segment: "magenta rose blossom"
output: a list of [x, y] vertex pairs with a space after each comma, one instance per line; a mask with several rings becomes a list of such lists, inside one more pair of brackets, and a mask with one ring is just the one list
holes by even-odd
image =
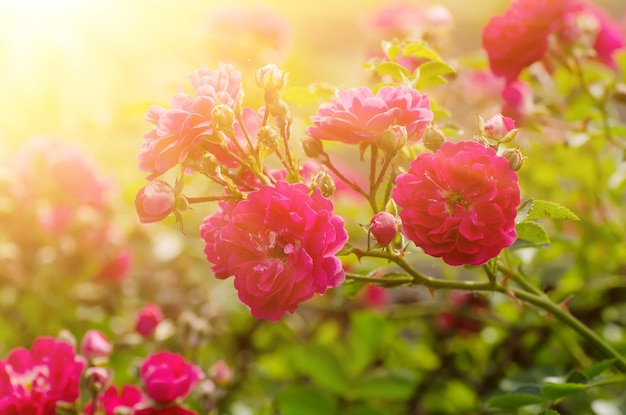
[[253, 316], [277, 322], [286, 312], [294, 313], [299, 304], [313, 297], [314, 293], [323, 294], [329, 287], [336, 287], [344, 281], [345, 274], [340, 261], [335, 255], [349, 239], [342, 218], [334, 215], [332, 202], [317, 189], [310, 195], [305, 185], [279, 182], [274, 186], [265, 186], [249, 194], [246, 200], [235, 203], [224, 203], [221, 210], [205, 219], [200, 229], [201, 237], [206, 243], [204, 252], [209, 262], [214, 263], [213, 270], [217, 278], [235, 277], [234, 284], [240, 300], [250, 307]]
[[480, 265], [494, 257], [503, 249], [509, 246], [516, 240], [515, 219], [520, 201], [520, 191], [515, 173], [505, 158], [497, 155], [493, 149], [474, 142], [446, 142], [434, 153], [421, 153], [411, 164], [408, 172], [397, 177], [393, 195], [393, 199], [401, 209], [400, 214], [404, 234], [427, 254], [441, 258], [449, 265]]
[[39, 337], [34, 342], [30, 351], [20, 347], [13, 350], [5, 361], [0, 360], [0, 413], [33, 414], [54, 414], [56, 405], [60, 401], [74, 403], [79, 397], [79, 389], [81, 376], [86, 363], [76, 355], [73, 347], [67, 343], [47, 337]]
[[[144, 401], [144, 397], [140, 389], [136, 386], [126, 385], [119, 392], [116, 386], [111, 386], [103, 393], [99, 397], [99, 407], [104, 409], [105, 415], [115, 415], [116, 408], [127, 408], [132, 409], [138, 404]], [[88, 415], [93, 415], [93, 405], [90, 401], [85, 408], [85, 413]]]
[[157, 326], [163, 321], [164, 317], [162, 312], [159, 306], [155, 304], [150, 303], [145, 305], [142, 309], [138, 311], [136, 318], [135, 329], [141, 336], [146, 337], [152, 335], [155, 331]]
[[542, 59], [547, 51], [548, 43], [548, 36], [553, 32], [564, 17], [569, 0], [515, 0], [503, 15], [492, 17], [484, 29], [482, 36], [482, 44], [487, 53], [491, 70], [495, 75], [503, 77], [509, 82], [516, 80], [523, 69]]
[[141, 223], [150, 223], [162, 220], [168, 216], [174, 209], [176, 201], [176, 196], [174, 190], [169, 184], [160, 181], [156, 181], [148, 184], [139, 190], [135, 198], [135, 207]]
[[140, 376], [145, 387], [146, 394], [155, 402], [162, 404], [171, 403], [178, 399], [186, 397], [196, 385], [204, 376], [200, 368], [186, 361], [180, 355], [166, 351], [162, 351], [151, 355], [142, 363], [140, 370]]
[[310, 118], [314, 125], [307, 128], [307, 132], [310, 136], [318, 139], [340, 141], [349, 144], [356, 144], [374, 142], [392, 125], [406, 126], [409, 142], [415, 142], [421, 139], [427, 126], [433, 119], [429, 97], [413, 89], [401, 86], [383, 86], [375, 96], [369, 88], [364, 87], [348, 90], [340, 90], [330, 103], [322, 104], [316, 115]]

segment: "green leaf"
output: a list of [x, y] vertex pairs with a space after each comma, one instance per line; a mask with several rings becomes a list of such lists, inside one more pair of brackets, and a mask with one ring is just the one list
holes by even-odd
[[541, 389], [541, 394], [548, 399], [552, 400], [556, 400], [562, 398], [571, 394], [585, 389], [587, 387], [583, 384], [577, 383], [562, 383], [558, 384], [548, 384], [544, 385]]
[[436, 101], [431, 98], [431, 111], [433, 112], [434, 116], [434, 120], [437, 121], [443, 118], [448, 118], [451, 116], [451, 112], [447, 109], [446, 108], [439, 105]]
[[537, 415], [560, 415], [559, 412], [556, 411], [552, 409], [544, 409]]
[[310, 377], [313, 382], [325, 390], [339, 394], [343, 394], [348, 388], [348, 380], [341, 363], [337, 357], [329, 349], [319, 346], [314, 345], [295, 349], [292, 355], [292, 363], [298, 371]]
[[366, 406], [360, 405], [346, 410], [342, 410], [342, 414], [340, 415], [386, 415], [389, 413], [385, 412], [381, 412], [380, 410]]
[[379, 314], [369, 311], [363, 311], [351, 315], [350, 322], [351, 330], [349, 334], [347, 344], [348, 346], [347, 351], [348, 355], [346, 360], [346, 364], [351, 377], [357, 377], [369, 365], [376, 356], [380, 345], [384, 337], [386, 326], [386, 320]]
[[403, 373], [393, 372], [380, 372], [360, 378], [351, 390], [351, 394], [352, 398], [369, 399], [375, 398], [393, 401], [404, 401], [410, 398], [414, 392], [415, 384], [415, 380]]
[[434, 50], [427, 46], [423, 43], [419, 42], [412, 42], [405, 47], [402, 54], [406, 57], [423, 58], [432, 61], [443, 62], [443, 61], [439, 54]]
[[512, 409], [535, 404], [541, 404], [546, 402], [541, 396], [531, 394], [519, 393], [508, 393], [492, 397], [487, 403], [488, 407], [504, 409]]
[[568, 209], [556, 203], [540, 200], [534, 200], [531, 212], [525, 219], [528, 220], [543, 218], [556, 219], [560, 219], [579, 220], [579, 218], [572, 212]]
[[527, 219], [533, 207], [533, 202], [535, 202], [531, 199], [529, 199], [525, 201], [518, 207], [517, 211], [517, 215], [515, 219], [515, 223], [517, 224]]
[[327, 414], [332, 415], [337, 414], [338, 405], [335, 399], [310, 386], [290, 386], [281, 391], [276, 398], [276, 407], [281, 411], [282, 415], [312, 415]]
[[550, 243], [549, 237], [545, 229], [540, 225], [534, 222], [529, 222], [525, 221], [514, 225], [517, 233], [517, 238], [526, 241], [530, 242], [536, 245], [546, 245]]
[[441, 75], [455, 73], [454, 69], [446, 63], [438, 61], [432, 61], [421, 64], [417, 70], [418, 76], [419, 76], [415, 88], [419, 90], [422, 90], [442, 84], [447, 83], [447, 79]]
[[384, 52], [390, 61], [394, 61], [398, 54], [402, 53], [402, 46], [396, 41], [382, 41], [381, 44]]
[[384, 61], [385, 62], [376, 63], [369, 66], [369, 68], [378, 74], [382, 76], [389, 76], [393, 79], [397, 81], [403, 81], [409, 77], [410, 73], [406, 68], [399, 64], [394, 62], [390, 62]]
[[566, 381], [568, 383], [573, 383], [584, 384], [588, 383], [590, 379], [589, 378], [586, 374], [580, 371], [577, 370], [572, 372], [567, 376]]
[[616, 360], [617, 359], [607, 359], [609, 360], [604, 360], [582, 371], [582, 372], [588, 379], [592, 379], [600, 374], [606, 370], [612, 367]]

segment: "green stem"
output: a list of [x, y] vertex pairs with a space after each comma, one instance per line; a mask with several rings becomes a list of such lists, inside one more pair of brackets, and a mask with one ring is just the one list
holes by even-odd
[[343, 182], [347, 185], [353, 190], [368, 200], [373, 210], [377, 207], [372, 204], [370, 196], [359, 186], [355, 183], [351, 181], [342, 174], [332, 163], [329, 156], [325, 152], [326, 158], [322, 163], [332, 172]]
[[396, 264], [412, 277], [412, 284], [423, 285], [431, 289], [453, 289], [471, 291], [482, 291], [499, 292], [533, 305], [548, 312], [571, 328], [587, 341], [592, 344], [607, 358], [615, 359], [615, 367], [626, 374], [626, 358], [622, 355], [597, 334], [565, 309], [551, 300], [548, 296], [543, 293], [539, 294], [514, 287], [509, 287], [500, 283], [444, 280], [433, 278], [422, 274], [416, 270], [400, 256], [384, 251], [366, 251], [356, 248], [352, 248], [351, 252], [359, 258], [366, 257], [371, 257], [385, 259]]

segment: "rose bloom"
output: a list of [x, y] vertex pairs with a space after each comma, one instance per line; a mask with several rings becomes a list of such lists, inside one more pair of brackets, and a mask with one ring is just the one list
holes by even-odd
[[516, 175], [505, 158], [497, 155], [494, 150], [474, 142], [446, 143], [434, 153], [421, 153], [411, 164], [408, 173], [398, 176], [392, 197], [401, 209], [400, 214], [404, 234], [427, 254], [441, 258], [449, 265], [481, 265], [497, 255], [501, 250], [509, 246], [516, 240], [515, 219], [520, 201], [520, 192]]
[[144, 361], [140, 368], [140, 376], [143, 382], [146, 393], [153, 401], [162, 404], [171, 403], [180, 398], [185, 398], [196, 385], [204, 376], [200, 368], [186, 361], [180, 355], [166, 351], [162, 351], [151, 355]]
[[340, 260], [335, 256], [347, 241], [348, 237], [342, 217], [333, 215], [333, 204], [316, 189], [310, 196], [306, 185], [279, 182], [274, 186], [265, 186], [249, 194], [248, 199], [235, 203], [224, 203], [221, 210], [205, 219], [200, 229], [201, 238], [206, 242], [204, 252], [217, 278], [235, 277], [234, 284], [240, 300], [250, 307], [253, 316], [277, 322], [286, 312], [293, 313], [300, 303], [312, 298], [315, 293], [322, 294], [330, 287], [335, 287], [342, 283], [345, 277]]
[[144, 135], [139, 158], [139, 169], [149, 173], [147, 179], [152, 180], [180, 163], [188, 161], [199, 162], [204, 152], [214, 149], [215, 145], [206, 143], [204, 139], [214, 133], [211, 118], [211, 112], [217, 103], [223, 104], [233, 107], [242, 99], [241, 80], [241, 73], [237, 71], [230, 65], [220, 63], [218, 70], [212, 70], [202, 66], [197, 70], [189, 75], [194, 91], [194, 96], [181, 92], [172, 99], [172, 109], [167, 109], [160, 106], [151, 106], [146, 115], [145, 119], [155, 125], [153, 129]]
[[67, 343], [48, 337], [39, 337], [34, 342], [30, 351], [21, 347], [14, 349], [6, 360], [0, 360], [0, 414], [30, 414], [53, 415], [58, 401], [73, 403], [79, 398], [79, 390], [81, 375], [86, 363], [76, 355], [73, 347]]
[[92, 329], [87, 331], [83, 337], [80, 347], [81, 355], [89, 360], [100, 358], [105, 358], [111, 355], [113, 347], [106, 337], [101, 331]]
[[548, 47], [548, 37], [557, 27], [564, 18], [569, 0], [515, 0], [503, 15], [491, 17], [482, 34], [482, 44], [488, 56], [490, 68], [495, 75], [503, 77], [509, 82], [516, 80], [523, 69], [540, 60], [544, 57]]
[[[116, 386], [111, 386], [103, 393], [99, 395], [99, 407], [104, 409], [105, 415], [115, 415], [116, 408], [127, 408], [132, 409], [138, 404], [144, 401], [144, 397], [140, 389], [136, 386], [126, 385], [119, 392]], [[93, 415], [93, 403], [89, 402], [85, 408], [85, 413], [88, 415]]]
[[316, 115], [310, 118], [314, 125], [307, 128], [308, 135], [318, 139], [340, 141], [349, 144], [355, 144], [375, 142], [380, 136], [384, 132], [394, 124], [406, 127], [408, 142], [416, 142], [422, 138], [426, 128], [433, 119], [433, 114], [430, 108], [430, 101], [428, 96], [408, 87], [400, 86], [383, 86], [375, 96], [369, 88], [364, 87], [347, 90], [340, 90], [330, 103], [325, 103], [320, 106]]
[[159, 181], [154, 181], [141, 188], [138, 192], [135, 198], [135, 207], [141, 223], [150, 223], [162, 220], [173, 212], [176, 202], [176, 196], [174, 190], [169, 184]]
[[158, 325], [164, 318], [163, 314], [159, 306], [155, 304], [147, 304], [138, 312], [136, 318], [135, 329], [138, 333], [144, 337], [147, 337], [153, 334], [156, 329]]

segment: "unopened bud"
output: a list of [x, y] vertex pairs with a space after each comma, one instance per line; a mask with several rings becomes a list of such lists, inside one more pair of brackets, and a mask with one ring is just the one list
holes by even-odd
[[510, 166], [513, 171], [518, 171], [522, 166], [524, 158], [520, 150], [518, 149], [508, 149], [502, 153], [502, 157], [503, 157], [508, 161]]
[[[503, 139], [508, 138], [509, 133], [515, 129], [515, 124], [513, 119], [504, 116], [500, 114], [496, 114], [488, 120], [481, 123], [482, 119], [479, 118], [479, 132], [488, 139], [500, 142], [504, 142]], [[482, 128], [480, 128], [480, 124], [482, 124]]]
[[398, 125], [394, 125], [381, 134], [377, 141], [377, 144], [383, 151], [388, 158], [393, 158], [398, 152], [406, 143], [407, 139], [407, 131], [405, 127]]
[[222, 360], [217, 360], [212, 366], [209, 370], [209, 374], [218, 386], [225, 386], [231, 383], [233, 379], [233, 375], [232, 371], [226, 362]]
[[85, 385], [89, 390], [98, 392], [104, 390], [108, 384], [110, 379], [110, 375], [106, 368], [93, 366], [86, 369], [84, 376], [85, 378]]
[[332, 177], [324, 170], [315, 177], [313, 182], [317, 188], [319, 188], [321, 192], [324, 197], [329, 197], [333, 195], [336, 189], [335, 183]]
[[111, 355], [113, 347], [106, 337], [101, 331], [92, 329], [87, 331], [83, 337], [80, 348], [81, 355], [90, 361], [105, 360]]
[[202, 172], [206, 174], [207, 176], [212, 177], [219, 177], [221, 174], [221, 169], [220, 164], [215, 155], [206, 152], [202, 158], [201, 164]]
[[279, 134], [275, 127], [268, 125], [261, 127], [261, 128], [258, 134], [260, 140], [264, 145], [270, 149], [274, 150], [278, 149], [278, 145], [280, 140]]
[[310, 158], [315, 159], [319, 157], [324, 153], [323, 145], [322, 140], [308, 136], [305, 136], [302, 140], [303, 149], [306, 156]]
[[256, 80], [257, 84], [262, 88], [267, 91], [278, 92], [282, 90], [285, 86], [287, 81], [287, 74], [279, 69], [276, 65], [272, 64], [268, 64], [261, 68], [256, 71]]
[[230, 106], [223, 104], [218, 104], [211, 110], [211, 121], [215, 129], [222, 131], [228, 135], [233, 135], [234, 133], [233, 125], [235, 120], [235, 115], [233, 110]]
[[379, 245], [387, 245], [392, 242], [396, 235], [398, 230], [398, 223], [395, 216], [387, 212], [383, 211], [378, 213], [371, 219], [369, 231]]
[[426, 148], [434, 152], [438, 150], [446, 141], [446, 137], [444, 133], [439, 129], [433, 125], [427, 128], [424, 135], [423, 139], [423, 143]]

